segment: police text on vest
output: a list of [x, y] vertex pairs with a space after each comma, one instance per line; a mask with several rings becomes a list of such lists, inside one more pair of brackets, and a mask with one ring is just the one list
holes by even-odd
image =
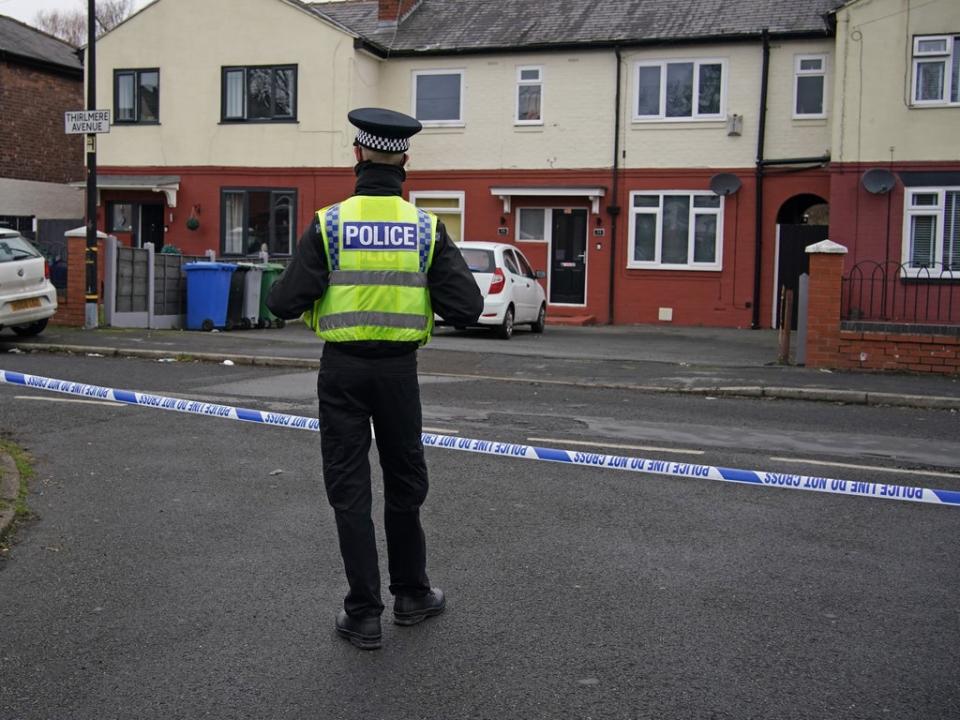
[[416, 224], [391, 222], [344, 222], [343, 227], [343, 250], [375, 250], [406, 251], [418, 249]]

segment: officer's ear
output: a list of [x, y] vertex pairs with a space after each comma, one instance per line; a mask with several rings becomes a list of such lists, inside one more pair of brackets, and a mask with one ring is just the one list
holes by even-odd
[[355, 157], [358, 163], [363, 161], [362, 148], [358, 145], [354, 145], [354, 149]]
[[399, 166], [404, 167], [407, 163], [409, 159], [409, 158], [408, 154], [404, 153]]

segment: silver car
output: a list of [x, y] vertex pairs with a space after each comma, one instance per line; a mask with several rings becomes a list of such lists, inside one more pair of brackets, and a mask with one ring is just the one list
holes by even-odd
[[10, 229], [0, 228], [0, 328], [9, 327], [18, 335], [31, 336], [39, 334], [46, 327], [48, 320], [57, 311], [57, 293], [49, 278], [49, 267], [44, 257], [35, 246], [18, 232]]

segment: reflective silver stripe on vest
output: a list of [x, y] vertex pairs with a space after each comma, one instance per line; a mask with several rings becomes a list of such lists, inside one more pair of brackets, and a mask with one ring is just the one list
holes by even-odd
[[337, 270], [330, 273], [329, 285], [380, 286], [427, 287], [427, 274], [418, 272], [390, 271], [359, 271]]
[[342, 329], [361, 326], [372, 326], [405, 329], [426, 330], [428, 319], [422, 315], [358, 311], [334, 314], [321, 317], [319, 323], [319, 330], [325, 331]]

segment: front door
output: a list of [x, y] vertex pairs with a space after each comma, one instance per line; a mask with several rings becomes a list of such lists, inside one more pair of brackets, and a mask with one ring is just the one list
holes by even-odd
[[797, 330], [799, 276], [809, 272], [809, 257], [805, 250], [807, 246], [817, 243], [827, 238], [828, 232], [828, 225], [782, 224], [779, 226], [779, 256], [777, 272], [775, 326], [781, 326], [781, 288], [785, 287], [793, 291], [791, 330]]
[[551, 267], [550, 286], [550, 304], [560, 304], [583, 305], [585, 300], [587, 221], [587, 209], [553, 209], [552, 214]]
[[164, 243], [163, 204], [144, 204], [140, 206], [140, 231], [139, 246], [143, 247], [145, 243], [150, 242], [154, 244], [154, 251], [160, 252]]

